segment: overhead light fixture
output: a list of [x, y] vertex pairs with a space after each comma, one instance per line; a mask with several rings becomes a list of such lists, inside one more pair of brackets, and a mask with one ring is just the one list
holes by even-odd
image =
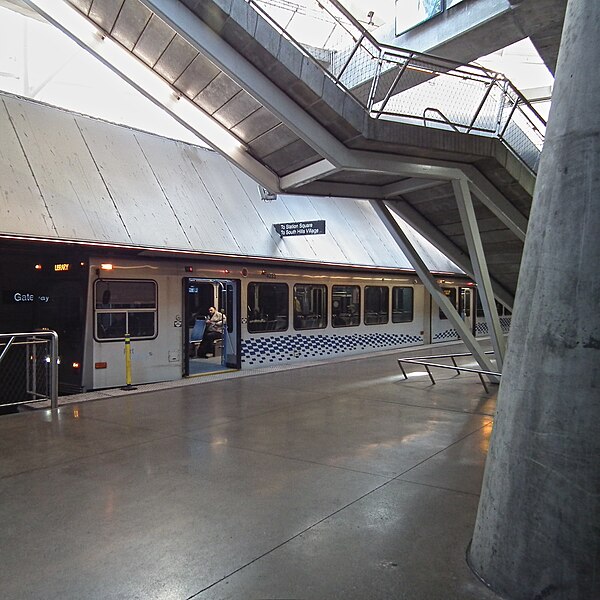
[[260, 185], [259, 184], [259, 188], [261, 199], [262, 201], [267, 202], [271, 202], [277, 199], [277, 194], [272, 192], [266, 188]]
[[139, 59], [97, 28], [95, 24], [67, 2], [52, 0], [23, 0], [31, 7], [126, 80], [143, 94], [168, 112], [179, 122], [213, 147], [229, 154], [246, 148], [242, 142], [190, 100], [178, 92], [165, 80]]

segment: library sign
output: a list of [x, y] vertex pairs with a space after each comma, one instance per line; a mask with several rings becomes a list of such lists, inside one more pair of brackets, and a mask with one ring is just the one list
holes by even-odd
[[288, 236], [313, 235], [325, 234], [326, 230], [326, 220], [317, 220], [315, 221], [308, 221], [289, 223], [273, 224], [274, 228], [281, 237]]

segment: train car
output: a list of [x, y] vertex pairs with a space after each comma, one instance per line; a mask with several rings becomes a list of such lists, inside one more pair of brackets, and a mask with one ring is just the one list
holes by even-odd
[[[251, 259], [242, 256], [223, 259], [188, 255], [161, 257], [157, 253], [122, 250], [100, 251], [87, 246], [28, 245], [4, 251], [0, 267], [3, 276], [0, 327], [2, 331], [53, 329], [59, 333], [60, 371], [61, 394], [123, 386], [126, 382], [124, 347], [127, 334], [131, 341], [131, 378], [133, 384], [168, 381], [231, 369], [252, 369], [324, 360], [340, 356], [367, 355], [373, 352], [457, 340], [458, 335], [442, 311], [435, 305], [414, 272], [410, 270]], [[477, 291], [472, 282], [459, 273], [437, 273], [439, 284], [474, 333], [485, 334], [478, 312]], [[210, 348], [205, 358], [198, 355], [202, 326], [211, 305], [227, 316], [223, 334]]]

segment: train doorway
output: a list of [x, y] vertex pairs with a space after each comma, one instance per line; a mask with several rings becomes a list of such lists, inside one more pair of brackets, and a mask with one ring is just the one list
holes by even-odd
[[468, 327], [471, 333], [475, 334], [475, 313], [473, 303], [474, 294], [472, 288], [462, 287], [459, 290], [459, 303], [458, 310], [461, 317]]
[[[185, 278], [183, 282], [183, 291], [185, 323], [183, 341], [184, 351], [183, 372], [184, 376], [199, 375], [229, 369], [237, 369], [241, 368], [240, 345], [240, 283], [235, 280], [195, 278]], [[207, 331], [207, 322], [211, 306], [224, 315], [222, 322], [217, 323], [220, 335], [214, 333], [215, 328], [209, 325]]]

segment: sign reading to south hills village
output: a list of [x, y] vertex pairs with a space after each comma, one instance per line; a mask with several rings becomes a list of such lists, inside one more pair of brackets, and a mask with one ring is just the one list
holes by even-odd
[[314, 221], [309, 221], [275, 224], [273, 225], [278, 234], [282, 237], [287, 236], [314, 235], [325, 234], [326, 230], [325, 224], [325, 220], [318, 220]]

